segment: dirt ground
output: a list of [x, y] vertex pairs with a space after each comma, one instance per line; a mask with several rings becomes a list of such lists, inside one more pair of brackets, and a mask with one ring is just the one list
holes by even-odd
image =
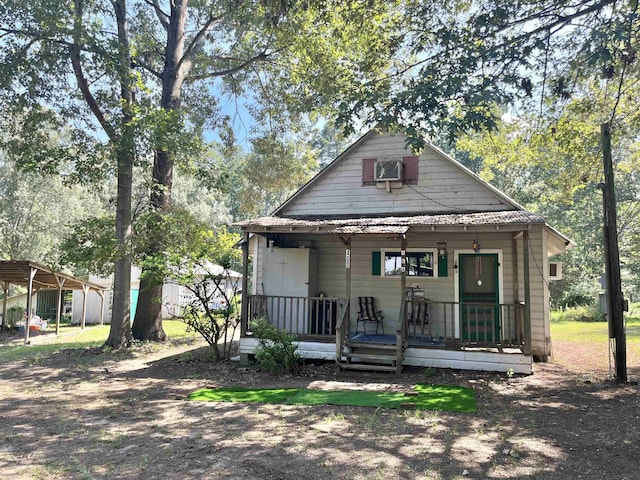
[[[142, 346], [115, 358], [92, 349], [61, 352], [32, 360], [0, 363], [0, 479], [385, 479], [640, 479], [640, 400], [638, 384], [617, 385], [606, 379], [607, 365], [585, 367], [589, 354], [577, 352], [574, 366], [536, 363], [534, 376], [507, 378], [504, 374], [425, 369], [408, 370], [401, 375], [341, 372], [333, 363], [307, 365], [295, 376], [275, 376], [233, 363], [215, 364], [209, 361], [201, 341], [168, 344], [159, 349]], [[478, 408], [477, 414], [384, 410], [356, 407], [268, 405], [188, 402], [185, 395], [204, 386], [300, 387], [408, 390], [417, 382], [464, 385], [476, 389]], [[629, 372], [634, 380], [640, 372], [634, 365]]]

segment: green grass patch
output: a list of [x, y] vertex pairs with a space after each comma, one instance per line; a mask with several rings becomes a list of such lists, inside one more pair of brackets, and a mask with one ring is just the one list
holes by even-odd
[[[550, 324], [552, 338], [567, 341], [571, 341], [585, 343], [607, 343], [608, 339], [608, 324], [605, 322], [561, 322]], [[640, 319], [635, 318], [631, 318], [626, 320], [626, 326], [627, 342], [640, 343]]]
[[188, 400], [223, 402], [249, 402], [298, 405], [329, 405], [371, 407], [395, 409], [409, 409], [434, 410], [456, 412], [476, 412], [475, 392], [471, 389], [456, 386], [418, 384], [414, 388], [417, 395], [408, 395], [398, 392], [385, 392], [350, 390], [331, 391], [308, 389], [251, 389], [236, 387], [227, 387], [214, 389], [205, 388], [192, 393], [188, 396]]
[[[60, 328], [60, 336], [56, 338], [53, 332], [46, 334], [53, 336], [54, 340], [47, 343], [27, 345], [17, 344], [0, 346], [0, 361], [28, 360], [43, 356], [54, 354], [65, 349], [83, 350], [87, 348], [99, 347], [104, 344], [108, 337], [110, 325], [90, 325], [83, 330], [77, 326], [65, 326]], [[199, 336], [194, 332], [187, 332], [187, 325], [177, 320], [164, 320], [163, 327], [169, 339], [174, 340], [186, 338], [193, 338]], [[55, 325], [49, 329], [55, 330]]]

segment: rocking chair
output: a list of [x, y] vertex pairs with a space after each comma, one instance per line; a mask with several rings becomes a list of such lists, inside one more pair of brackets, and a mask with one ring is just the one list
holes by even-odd
[[356, 326], [356, 335], [358, 332], [359, 325], [362, 321], [363, 325], [364, 334], [367, 335], [366, 327], [367, 323], [375, 323], [376, 328], [375, 335], [377, 335], [379, 326], [381, 327], [382, 333], [384, 336], [384, 328], [382, 310], [376, 310], [374, 297], [358, 297], [359, 310], [358, 312]]

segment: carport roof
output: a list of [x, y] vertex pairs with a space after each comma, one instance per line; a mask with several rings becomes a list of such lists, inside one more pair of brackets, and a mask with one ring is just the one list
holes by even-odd
[[31, 261], [20, 261], [11, 260], [7, 261], [0, 261], [0, 281], [16, 285], [28, 286], [30, 273], [35, 269], [35, 274], [33, 280], [33, 285], [34, 289], [39, 289], [46, 288], [57, 289], [61, 282], [63, 288], [69, 290], [80, 290], [87, 287], [93, 290], [105, 290], [106, 288], [100, 285], [61, 272], [57, 272], [47, 266]]

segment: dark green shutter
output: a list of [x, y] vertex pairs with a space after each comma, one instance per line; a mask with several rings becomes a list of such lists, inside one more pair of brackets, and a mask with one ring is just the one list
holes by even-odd
[[448, 259], [447, 255], [439, 255], [438, 258], [438, 277], [447, 277], [448, 275]]
[[376, 276], [380, 276], [381, 274], [381, 252], [379, 251], [373, 251], [372, 254], [372, 275]]

